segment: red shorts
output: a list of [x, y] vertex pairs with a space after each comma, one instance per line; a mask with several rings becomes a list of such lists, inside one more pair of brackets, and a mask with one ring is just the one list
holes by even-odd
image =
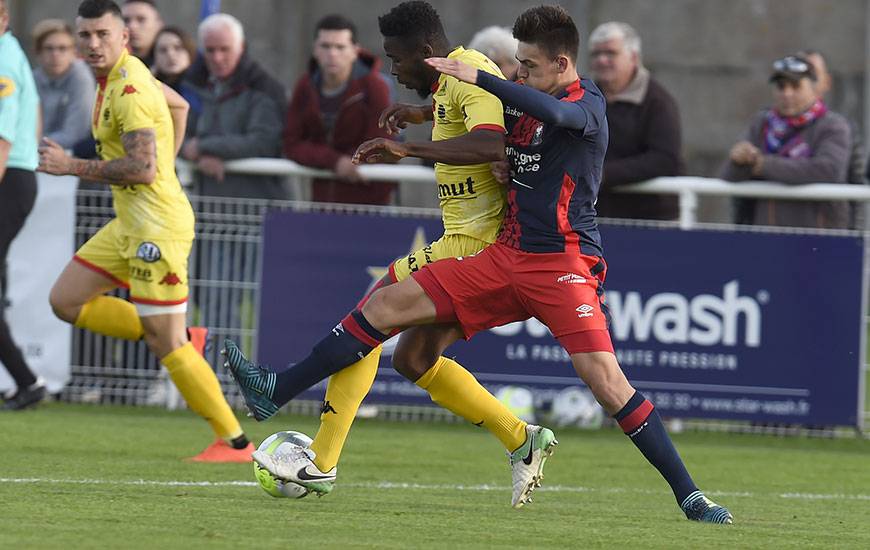
[[429, 265], [412, 275], [436, 306], [437, 322], [459, 322], [467, 339], [479, 331], [534, 317], [546, 325], [569, 354], [599, 351], [614, 352], [607, 326], [607, 310], [602, 301], [606, 265], [602, 258], [574, 253], [529, 253], [495, 243], [474, 256], [445, 259]]

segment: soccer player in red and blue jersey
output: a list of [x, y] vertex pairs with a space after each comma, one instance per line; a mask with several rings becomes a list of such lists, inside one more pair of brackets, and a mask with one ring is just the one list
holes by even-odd
[[[503, 79], [498, 67], [481, 53], [450, 45], [437, 11], [426, 1], [412, 0], [400, 3], [378, 19], [385, 53], [390, 60], [391, 71], [399, 83], [424, 97], [432, 96], [431, 102], [423, 105], [394, 105], [382, 112], [380, 120], [391, 132], [408, 124], [432, 123], [432, 140], [398, 142], [377, 137], [360, 145], [354, 156], [354, 163], [394, 161], [407, 156], [435, 161], [435, 174], [444, 230], [442, 237], [393, 262], [387, 275], [376, 284], [374, 289], [403, 280], [424, 266], [444, 258], [473, 255], [496, 241], [506, 210], [506, 187], [493, 176], [490, 163], [504, 159], [504, 108], [500, 100], [480, 88], [440, 73], [425, 62], [428, 57], [439, 56], [455, 59]], [[429, 325], [403, 331], [391, 359], [394, 368], [430, 394], [432, 400], [462, 418], [493, 433], [508, 453], [512, 476], [512, 507], [523, 507], [542, 478], [544, 464], [557, 442], [551, 429], [525, 423], [485, 389], [467, 370], [454, 360], [441, 354], [445, 347], [463, 335], [457, 325]], [[296, 448], [295, 482], [320, 495], [331, 493], [336, 481], [339, 457], [357, 411], [374, 380], [379, 364], [380, 346], [329, 378], [319, 428], [309, 448]], [[312, 361], [269, 375], [276, 377], [267, 396], [244, 393], [246, 402], [256, 420], [266, 420], [302, 389], [324, 378], [321, 362]], [[227, 361], [232, 371], [247, 363], [237, 346], [226, 344]]]
[[[606, 268], [594, 210], [608, 138], [605, 100], [593, 82], [578, 77], [575, 66], [580, 36], [570, 16], [559, 6], [539, 6], [525, 11], [515, 22], [513, 32], [519, 43], [517, 53], [523, 85], [494, 78], [456, 59], [432, 58], [428, 63], [441, 72], [478, 86], [500, 98], [505, 106], [510, 180], [508, 213], [497, 242], [475, 255], [438, 261], [393, 285], [378, 290], [365, 305], [349, 314], [319, 345], [319, 353], [302, 361], [321, 364], [325, 373], [334, 372], [386, 339], [392, 330], [429, 323], [458, 323], [467, 339], [479, 331], [534, 316], [545, 324], [568, 353], [576, 372], [648, 460], [665, 477], [687, 519], [712, 523], [733, 523], [729, 511], [706, 497], [694, 484], [651, 402], [631, 386], [617, 363], [607, 326], [607, 311], [602, 299]], [[264, 383], [275, 378], [252, 365], [236, 376], [242, 387], [270, 391]], [[254, 458], [277, 477], [286, 479], [292, 476], [290, 464], [254, 454]]]

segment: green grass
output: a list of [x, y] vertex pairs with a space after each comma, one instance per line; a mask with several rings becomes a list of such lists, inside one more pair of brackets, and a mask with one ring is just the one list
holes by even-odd
[[[359, 420], [345, 450], [336, 490], [325, 498], [273, 499], [256, 487], [224, 485], [200, 486], [138, 484], [134, 481], [253, 481], [251, 465], [192, 465], [180, 459], [196, 453], [211, 439], [207, 427], [190, 413], [150, 409], [52, 404], [33, 412], [0, 415], [0, 548], [417, 548], [422, 547], [455, 548], [521, 547], [530, 548], [870, 548], [870, 441], [795, 439], [745, 435], [683, 434], [674, 438], [697, 482], [735, 514], [735, 526], [701, 525], [684, 520], [664, 482], [619, 431], [557, 431], [561, 443], [548, 467], [544, 486], [555, 490], [537, 492], [533, 504], [519, 511], [510, 508], [509, 474], [502, 448], [485, 431], [465, 425], [392, 423]], [[296, 429], [312, 435], [316, 429], [315, 418], [284, 416], [265, 424], [245, 423], [250, 435], [258, 440], [279, 429]], [[418, 485], [377, 487], [383, 483]], [[789, 498], [785, 493], [815, 494]], [[33, 477], [40, 482], [13, 481]]]

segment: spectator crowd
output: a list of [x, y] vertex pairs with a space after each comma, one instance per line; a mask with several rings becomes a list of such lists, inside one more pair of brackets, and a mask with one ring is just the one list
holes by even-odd
[[[305, 71], [289, 90], [246, 51], [245, 30], [237, 18], [222, 12], [203, 18], [194, 36], [182, 28], [165, 24], [154, 0], [127, 0], [121, 7], [129, 32], [129, 49], [190, 104], [187, 134], [179, 155], [197, 166], [193, 191], [201, 195], [271, 199], [292, 198], [279, 177], [227, 174], [225, 162], [248, 157], [284, 157], [310, 167], [332, 170], [333, 177], [314, 181], [311, 195], [314, 201], [387, 205], [399, 203], [396, 182], [364, 181], [350, 158], [361, 143], [376, 137], [396, 139], [377, 124], [379, 116], [394, 100], [394, 83], [384, 72], [381, 59], [359, 44], [355, 23], [338, 13], [321, 18], [311, 34], [311, 56]], [[594, 29], [588, 37], [588, 72], [606, 96], [610, 138], [596, 210], [601, 217], [675, 221], [678, 207], [675, 195], [643, 195], [620, 192], [620, 187], [662, 176], [684, 175], [680, 111], [676, 99], [643, 63], [641, 36], [624, 22], [607, 22]], [[735, 183], [764, 179], [795, 186], [806, 182], [865, 184], [865, 157], [856, 125], [828, 107], [825, 100], [833, 83], [822, 53], [805, 49], [772, 62], [769, 77], [772, 102], [747, 121], [746, 131], [724, 156], [718, 177]], [[79, 155], [94, 147], [90, 137], [90, 116], [96, 83], [86, 65], [76, 57], [74, 34], [68, 22], [50, 18], [36, 24], [31, 33], [35, 62], [34, 75], [42, 105], [44, 134]], [[734, 201], [733, 216], [735, 223], [831, 228], [855, 227], [861, 218], [859, 205], [842, 202], [807, 202], [757, 199]], [[516, 40], [508, 29], [492, 25], [476, 33], [467, 45], [490, 57], [509, 80], [517, 78]]]

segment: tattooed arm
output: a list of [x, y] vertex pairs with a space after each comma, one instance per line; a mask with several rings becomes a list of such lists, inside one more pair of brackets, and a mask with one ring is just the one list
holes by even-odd
[[40, 164], [37, 170], [56, 175], [74, 175], [89, 180], [102, 182], [114, 185], [151, 184], [156, 177], [156, 141], [154, 129], [144, 128], [122, 134], [121, 139], [126, 155], [120, 158], [106, 161], [100, 160], [87, 160], [70, 157], [61, 146], [48, 138], [44, 138], [39, 149]]

